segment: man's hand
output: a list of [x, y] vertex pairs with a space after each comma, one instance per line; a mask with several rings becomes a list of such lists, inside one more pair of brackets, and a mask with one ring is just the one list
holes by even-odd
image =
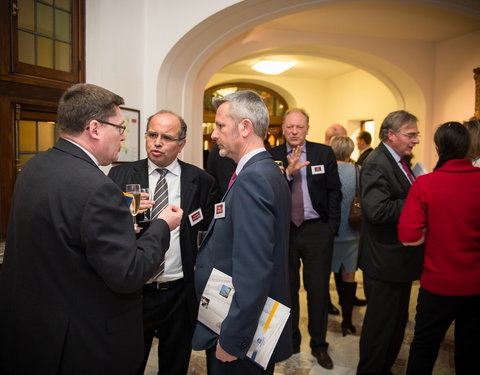
[[183, 210], [179, 207], [172, 205], [168, 205], [159, 213], [158, 218], [166, 221], [171, 231], [179, 226], [180, 223], [183, 215]]
[[217, 341], [216, 352], [216, 358], [221, 361], [224, 362], [231, 362], [237, 360], [238, 358], [232, 355], [231, 355], [222, 348], [219, 342], [220, 341]]
[[289, 177], [293, 177], [300, 169], [310, 164], [310, 162], [306, 161], [302, 163], [300, 162], [300, 158], [302, 150], [302, 146], [297, 146], [292, 149], [292, 151], [288, 156], [287, 154], [288, 166], [286, 169], [286, 173]]
[[138, 213], [140, 214], [144, 213], [147, 210], [153, 207], [155, 201], [148, 199], [150, 198], [148, 193], [143, 193], [142, 191], [141, 196], [141, 198]]

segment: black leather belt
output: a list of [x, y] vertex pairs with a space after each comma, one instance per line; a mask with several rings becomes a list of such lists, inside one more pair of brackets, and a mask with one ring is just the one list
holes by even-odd
[[160, 282], [154, 282], [146, 284], [143, 287], [144, 290], [149, 291], [162, 291], [167, 290], [182, 283], [183, 283], [183, 277], [182, 279], [172, 280], [174, 281]]

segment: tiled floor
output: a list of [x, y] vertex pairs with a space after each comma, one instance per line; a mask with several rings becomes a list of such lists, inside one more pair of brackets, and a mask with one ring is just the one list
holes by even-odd
[[[357, 333], [353, 335], [342, 336], [340, 328], [341, 317], [329, 315], [329, 323], [327, 337], [329, 344], [329, 353], [334, 363], [334, 369], [326, 370], [318, 365], [315, 358], [310, 354], [309, 345], [309, 336], [307, 330], [306, 301], [305, 292], [301, 289], [302, 306], [301, 315], [301, 327], [303, 340], [300, 352], [287, 360], [276, 365], [275, 375], [355, 375], [359, 352], [359, 339], [364, 315], [366, 307], [354, 307], [353, 321], [357, 328]], [[414, 322], [416, 303], [419, 284], [415, 283], [412, 289], [409, 320], [402, 348], [392, 371], [396, 375], [403, 375], [408, 354], [408, 349], [413, 337]], [[451, 326], [441, 347], [433, 375], [455, 375], [453, 364], [453, 331]], [[206, 375], [204, 352], [193, 352], [188, 375]], [[155, 357], [156, 348], [152, 348], [145, 375], [152, 375], [157, 374], [157, 361]], [[330, 285], [331, 294], [334, 304], [338, 307], [338, 296], [336, 292], [335, 285], [332, 278]], [[363, 288], [360, 281], [356, 296], [363, 297]]]

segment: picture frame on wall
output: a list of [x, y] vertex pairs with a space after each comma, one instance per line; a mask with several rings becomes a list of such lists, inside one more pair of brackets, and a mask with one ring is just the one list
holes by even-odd
[[118, 155], [118, 162], [128, 162], [135, 161], [139, 160], [140, 156], [140, 110], [124, 107], [120, 107], [121, 112], [124, 119], [124, 125], [127, 127], [124, 133], [125, 139], [121, 144], [121, 149]]

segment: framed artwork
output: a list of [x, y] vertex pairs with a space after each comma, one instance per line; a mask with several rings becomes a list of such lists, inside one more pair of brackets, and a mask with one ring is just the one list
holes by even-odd
[[135, 161], [139, 160], [140, 156], [140, 111], [138, 110], [124, 107], [120, 107], [126, 128], [124, 135], [125, 135], [125, 140], [121, 144], [121, 149], [118, 158], [118, 162], [128, 162]]

